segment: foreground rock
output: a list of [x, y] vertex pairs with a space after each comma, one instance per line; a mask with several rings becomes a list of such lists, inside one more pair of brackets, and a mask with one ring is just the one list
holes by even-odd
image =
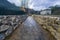
[[0, 40], [6, 39], [5, 38], [5, 37], [11, 34], [22, 22], [26, 20], [27, 16], [23, 15], [8, 15], [6, 16], [0, 16]]

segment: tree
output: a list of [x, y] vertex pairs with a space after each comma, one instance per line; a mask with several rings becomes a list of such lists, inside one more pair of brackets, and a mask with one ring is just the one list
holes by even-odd
[[51, 8], [52, 14], [55, 15], [60, 15], [60, 6], [58, 5], [54, 6], [50, 6], [49, 8]]

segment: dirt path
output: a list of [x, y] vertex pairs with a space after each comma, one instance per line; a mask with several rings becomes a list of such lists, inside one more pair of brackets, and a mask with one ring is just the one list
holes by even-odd
[[34, 21], [33, 17], [29, 16], [26, 20], [27, 21], [23, 22], [23, 24], [14, 31], [11, 36], [6, 39], [7, 40], [55, 40], [50, 34], [50, 33], [44, 30], [41, 26], [37, 24], [35, 20]]

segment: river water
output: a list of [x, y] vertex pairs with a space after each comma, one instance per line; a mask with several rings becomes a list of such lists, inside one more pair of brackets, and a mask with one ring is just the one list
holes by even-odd
[[29, 16], [22, 24], [19, 28], [17, 28], [15, 32], [7, 39], [5, 40], [55, 40], [53, 36], [52, 35], [51, 36], [49, 32], [45, 30], [36, 22], [32, 16]]

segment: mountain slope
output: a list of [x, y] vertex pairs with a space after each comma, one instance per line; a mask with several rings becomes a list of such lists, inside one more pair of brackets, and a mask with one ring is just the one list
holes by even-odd
[[19, 7], [18, 7], [13, 4], [12, 4], [6, 0], [0, 0], [0, 9], [2, 7], [6, 9], [13, 10], [19, 10]]

